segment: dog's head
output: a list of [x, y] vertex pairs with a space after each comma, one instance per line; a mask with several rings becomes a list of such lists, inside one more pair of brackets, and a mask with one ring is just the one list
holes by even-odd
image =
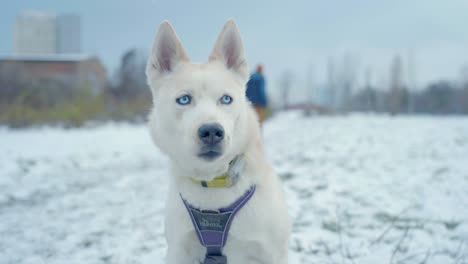
[[245, 94], [245, 85], [248, 79], [248, 69], [238, 28], [233, 21], [229, 20], [225, 25], [217, 40], [207, 63], [199, 64], [191, 63], [183, 47], [172, 26], [166, 21], [160, 25], [146, 69], [147, 78], [153, 95], [154, 108], [150, 116], [150, 127], [153, 139], [162, 151], [169, 155], [178, 167], [182, 167], [194, 177], [205, 180], [209, 180], [226, 171], [229, 161], [241, 152], [247, 141], [247, 114], [249, 106]]

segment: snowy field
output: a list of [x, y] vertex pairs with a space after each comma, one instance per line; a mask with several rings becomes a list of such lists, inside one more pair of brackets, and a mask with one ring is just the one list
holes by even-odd
[[[468, 264], [468, 118], [412, 117], [398, 117], [355, 115], [344, 117], [318, 117], [306, 119], [298, 113], [284, 113], [267, 122], [264, 131], [267, 153], [283, 181], [294, 225], [290, 245], [291, 263], [354, 263], [358, 264], [394, 263]], [[167, 161], [153, 146], [144, 125], [109, 124], [98, 127], [68, 130], [45, 128], [14, 131], [0, 127], [0, 264], [81, 263], [162, 264], [166, 245], [163, 234], [163, 209], [167, 186]]]

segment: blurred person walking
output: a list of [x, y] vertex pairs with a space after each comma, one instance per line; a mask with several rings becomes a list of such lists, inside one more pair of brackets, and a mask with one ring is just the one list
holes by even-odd
[[265, 109], [267, 106], [267, 101], [265, 87], [265, 79], [263, 75], [263, 65], [259, 64], [255, 72], [251, 75], [249, 80], [247, 83], [247, 88], [246, 93], [247, 97], [254, 107], [257, 113], [260, 124], [262, 124], [265, 119]]

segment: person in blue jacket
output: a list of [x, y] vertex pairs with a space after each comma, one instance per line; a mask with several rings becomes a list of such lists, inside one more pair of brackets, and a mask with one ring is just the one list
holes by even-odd
[[267, 106], [267, 101], [265, 87], [265, 79], [263, 75], [263, 69], [262, 65], [258, 65], [256, 71], [250, 77], [249, 81], [247, 82], [247, 86], [246, 93], [247, 97], [254, 107], [257, 113], [260, 123], [264, 122], [265, 116], [265, 109]]

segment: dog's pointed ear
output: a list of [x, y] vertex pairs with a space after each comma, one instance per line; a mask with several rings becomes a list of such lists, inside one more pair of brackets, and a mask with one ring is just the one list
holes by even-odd
[[218, 37], [214, 47], [209, 57], [209, 61], [220, 61], [230, 70], [241, 77], [243, 81], [247, 81], [248, 77], [248, 68], [246, 59], [244, 54], [244, 50], [240, 34], [238, 29], [232, 18], [226, 22], [223, 29]]
[[180, 40], [171, 24], [165, 19], [160, 26], [157, 34], [152, 48], [152, 52], [148, 62], [147, 70], [147, 74], [154, 73], [158, 76], [168, 73], [172, 72], [177, 65], [182, 61], [188, 62], [189, 58], [186, 53]]

